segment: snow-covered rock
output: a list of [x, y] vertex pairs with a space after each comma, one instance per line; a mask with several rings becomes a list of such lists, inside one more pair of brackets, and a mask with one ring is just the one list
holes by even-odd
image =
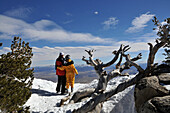
[[[49, 113], [53, 112], [54, 113], [70, 113], [75, 109], [79, 108], [81, 105], [85, 103], [86, 102], [75, 103], [77, 104], [71, 104], [60, 107], [58, 107], [58, 105], [60, 102], [60, 100], [66, 95], [60, 95], [56, 94], [55, 90], [57, 84], [53, 82], [45, 80], [37, 79], [35, 77], [32, 88], [32, 92], [33, 92], [30, 98], [25, 105], [26, 106], [30, 106], [30, 111], [32, 112], [45, 113], [43, 112]], [[115, 95], [106, 102], [103, 105], [102, 113], [108, 113], [112, 112], [121, 113], [135, 113], [133, 93], [134, 91], [134, 86], [132, 86], [121, 92]], [[131, 76], [129, 77], [118, 77], [114, 78], [109, 82], [106, 90], [109, 90], [115, 87], [122, 82], [130, 78], [134, 77], [135, 76]], [[94, 80], [90, 83], [88, 84], [84, 84], [76, 83], [75, 82], [74, 91], [73, 93], [77, 91], [82, 89], [96, 87], [97, 85], [98, 80]]]

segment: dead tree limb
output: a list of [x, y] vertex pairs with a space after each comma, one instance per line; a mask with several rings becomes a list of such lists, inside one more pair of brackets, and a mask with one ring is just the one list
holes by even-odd
[[[113, 78], [118, 76], [122, 76], [121, 71], [120, 73], [120, 69], [122, 71], [128, 68], [127, 67], [129, 67], [134, 66], [129, 63], [124, 63], [127, 65], [125, 66], [123, 67], [126, 67], [126, 68], [122, 68], [123, 66], [122, 66], [120, 65], [124, 56], [125, 52], [129, 50], [131, 48], [128, 46], [121, 45], [118, 51], [113, 52], [116, 53], [115, 56], [110, 63], [107, 63], [103, 65], [103, 64], [99, 59], [93, 60], [93, 52], [95, 51], [91, 50], [86, 50], [86, 52], [90, 55], [89, 60], [85, 59], [85, 57], [82, 58], [82, 60], [86, 62], [89, 65], [93, 66], [96, 71], [96, 72], [99, 76], [99, 79], [98, 84], [94, 91], [91, 89], [87, 89], [83, 91], [77, 92], [76, 92], [70, 100], [70, 103], [72, 103], [76, 102], [82, 98], [89, 97], [87, 96], [95, 97], [105, 92], [105, 91], [107, 87], [108, 82]], [[107, 74], [108, 73], [104, 70], [104, 66], [106, 66], [106, 64], [111, 65], [111, 63], [115, 62], [115, 59], [118, 59], [118, 56], [120, 56], [119, 63], [118, 61], [117, 68], [119, 69], [115, 69]], [[141, 57], [141, 55], [138, 55], [138, 56], [132, 59], [133, 60], [132, 62], [139, 60]], [[119, 55], [120, 54], [122, 55]]]
[[[130, 47], [128, 46], [121, 45], [118, 51], [115, 50], [113, 53], [115, 54], [114, 58], [109, 62], [105, 64], [98, 59], [94, 60], [93, 57], [93, 53], [94, 55], [95, 50], [85, 50], [88, 54], [89, 55], [89, 59], [88, 60], [83, 56], [82, 60], [86, 62], [87, 64], [88, 65], [93, 66], [95, 70], [99, 77], [99, 79], [97, 87], [94, 89], [86, 89], [82, 91], [79, 91], [74, 94], [70, 100], [69, 104], [70, 103], [74, 103], [78, 101], [83, 98], [91, 96], [95, 96], [95, 94], [97, 95], [104, 92], [106, 90], [107, 86], [107, 84], [111, 78], [118, 76], [122, 75], [121, 74], [120, 71], [119, 73], [120, 69], [117, 69], [110, 72], [112, 73], [107, 74], [107, 72], [103, 69], [106, 67], [111, 65], [116, 62], [116, 61], [119, 57], [119, 54], [121, 54], [121, 57], [118, 64], [117, 65], [117, 66], [121, 66], [120, 65], [122, 61], [123, 55], [126, 51], [128, 51]], [[61, 104], [65, 104], [64, 103], [67, 99], [63, 98]]]
[[116, 51], [116, 50], [112, 52], [115, 56], [113, 58], [110, 62], [107, 63], [102, 65], [104, 67], [108, 67], [115, 63], [119, 57], [119, 55], [122, 50], [123, 45], [122, 43], [118, 51]]
[[[148, 61], [147, 60], [147, 65], [146, 69], [144, 69], [134, 62], [135, 61], [141, 58], [141, 54], [140, 54], [136, 57], [132, 59], [131, 59], [129, 54], [125, 55], [122, 50], [122, 52], [120, 59], [120, 60], [117, 65], [117, 70], [114, 70], [107, 75], [109, 75], [108, 79], [109, 77], [108, 81], [113, 77], [121, 74], [122, 71], [130, 66], [134, 66], [139, 72], [135, 77], [118, 85], [116, 88], [106, 92], [98, 93], [98, 95], [90, 100], [80, 108], [76, 110], [74, 110], [74, 113], [84, 113], [88, 112], [92, 110], [100, 103], [105, 101], [112, 96], [122, 91], [128, 87], [134, 85], [141, 79], [146, 76], [149, 76], [152, 72], [153, 69], [155, 65], [154, 62], [155, 56], [158, 50], [169, 42], [170, 34], [169, 36], [170, 26], [170, 22], [167, 22], [167, 25], [161, 25], [157, 19], [158, 18], [154, 17], [155, 21], [154, 19], [153, 21], [157, 26], [159, 30], [158, 32], [158, 36], [160, 36], [159, 42], [157, 38], [156, 43], [157, 44], [153, 46], [151, 43], [148, 43], [150, 47]], [[123, 55], [126, 59], [126, 61], [121, 67], [120, 65], [122, 58]], [[122, 48], [120, 49], [123, 50]], [[121, 70], [118, 70], [119, 69]]]
[[[142, 54], [140, 52], [136, 57], [132, 58], [131, 58], [129, 54], [125, 53], [130, 49], [129, 45], [125, 46], [123, 45], [122, 44], [118, 50], [113, 51], [114, 56], [115, 55], [111, 61], [105, 64], [98, 59], [94, 60], [93, 58], [93, 54], [95, 50], [85, 50], [89, 55], [89, 60], [84, 57], [81, 59], [87, 63], [87, 65], [93, 66], [95, 70], [99, 77], [98, 86], [94, 89], [86, 89], [82, 91], [79, 91], [74, 94], [70, 100], [70, 103], [78, 102], [78, 101], [83, 98], [90, 97], [92, 98], [85, 104], [76, 110], [72, 111], [75, 113], [86, 113], [95, 109], [97, 105], [99, 105], [103, 102], [108, 100], [109, 98], [118, 93], [124, 90], [130, 86], [134, 85], [140, 80], [144, 77], [149, 76], [152, 72], [152, 71], [156, 64], [154, 64], [155, 55], [160, 48], [167, 44], [170, 39], [169, 30], [170, 32], [170, 23], [167, 22], [167, 25], [162, 25], [155, 17], [153, 21], [158, 28], [158, 33], [157, 33], [160, 38], [156, 39], [156, 43], [153, 47], [153, 44], [149, 43], [148, 44], [150, 49], [149, 50], [149, 54], [147, 62], [147, 66], [145, 70], [139, 65], [134, 62], [142, 58]], [[122, 73], [125, 69], [129, 69], [132, 65], [133, 66], [137, 69], [139, 73], [133, 78], [123, 82], [120, 84], [115, 88], [111, 90], [107, 91], [106, 90], [108, 82], [113, 78], [117, 76], [121, 76], [123, 75]], [[114, 69], [110, 72], [108, 73], [103, 69], [115, 63], [115, 62], [119, 59], [118, 63], [116, 65], [116, 69]], [[124, 57], [126, 61], [121, 66], [122, 60]]]
[[[129, 68], [134, 65], [134, 62], [142, 58], [140, 53], [138, 56], [131, 59], [128, 57], [129, 58], [128, 60], [130, 61], [125, 62], [124, 65], [121, 65], [122, 60], [124, 56], [128, 56], [129, 55], [125, 55], [125, 52], [129, 50], [131, 48], [128, 46], [121, 45], [118, 51], [114, 52], [115, 54], [116, 52], [115, 56], [110, 63], [102, 64], [104, 63], [99, 60], [100, 59], [93, 60], [93, 54], [94, 50], [86, 50], [86, 52], [90, 55], [89, 60], [85, 59], [85, 57], [82, 58], [82, 60], [86, 62], [89, 65], [93, 66], [96, 72], [99, 76], [99, 79], [97, 87], [94, 89], [84, 89], [86, 90], [76, 92], [71, 98], [69, 103], [73, 103], [77, 102], [83, 98], [85, 98], [91, 96], [93, 98], [101, 94], [105, 93], [105, 91], [107, 87], [108, 82], [113, 78], [118, 76], [122, 76], [124, 75], [120, 72], [126, 69], [130, 69]], [[104, 69], [106, 65], [107, 64], [107, 66], [114, 62], [115, 62], [115, 58], [117, 61], [118, 57], [119, 56], [120, 56], [119, 62], [117, 64], [117, 69], [112, 70], [112, 71], [107, 74], [107, 73]], [[61, 103], [61, 104], [65, 104], [62, 102], [67, 99], [64, 98]], [[120, 53], [122, 55], [119, 55]], [[132, 60], [134, 61], [131, 61]]]
[[100, 94], [94, 98], [93, 98], [85, 104], [80, 108], [76, 110], [73, 111], [73, 113], [86, 113], [94, 109], [96, 105], [97, 105], [102, 102], [104, 102], [111, 97], [116, 94], [124, 90], [130, 86], [134, 85], [144, 76], [141, 74], [137, 74], [139, 75], [135, 75], [137, 76], [133, 78], [120, 84], [115, 88], [106, 92]]
[[90, 96], [94, 93], [95, 89], [93, 88], [88, 88], [90, 89], [86, 89], [82, 91], [78, 91], [74, 94], [70, 100], [69, 104], [70, 103], [75, 103], [79, 101], [81, 99], [85, 97], [89, 97]]

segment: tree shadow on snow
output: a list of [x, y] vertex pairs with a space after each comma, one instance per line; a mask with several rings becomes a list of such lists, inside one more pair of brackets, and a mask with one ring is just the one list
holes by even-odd
[[31, 89], [32, 94], [38, 94], [40, 96], [55, 96], [59, 95], [59, 94], [51, 92], [45, 91], [46, 90], [36, 89]]

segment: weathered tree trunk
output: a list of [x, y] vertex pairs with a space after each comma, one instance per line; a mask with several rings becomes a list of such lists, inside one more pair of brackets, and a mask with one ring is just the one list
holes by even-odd
[[[72, 97], [70, 100], [70, 103], [77, 102], [81, 99], [87, 97], [93, 97], [88, 102], [76, 110], [72, 111], [75, 113], [86, 113], [92, 111], [94, 111], [96, 107], [97, 109], [96, 113], [97, 112], [101, 111], [99, 109], [102, 107], [100, 103], [102, 103], [107, 100], [114, 95], [124, 90], [130, 86], [134, 85], [140, 80], [144, 77], [149, 76], [150, 76], [152, 72], [156, 65], [154, 62], [155, 56], [158, 50], [170, 41], [169, 37], [170, 37], [169, 33], [170, 29], [170, 23], [167, 22], [167, 25], [161, 25], [156, 18], [152, 21], [158, 26], [159, 32], [157, 33], [161, 33], [159, 41], [158, 40], [157, 38], [156, 42], [157, 42], [155, 46], [154, 46], [150, 43], [148, 43], [150, 47], [149, 55], [146, 69], [143, 69], [143, 68], [134, 62], [140, 59], [141, 59], [141, 53], [136, 57], [132, 58], [131, 59], [129, 54], [125, 54], [125, 52], [129, 50], [131, 48], [127, 45], [128, 46], [121, 45], [118, 51], [114, 51], [113, 54], [115, 54], [114, 58], [109, 62], [105, 64], [98, 59], [94, 60], [93, 59], [93, 54], [94, 50], [86, 50], [86, 52], [90, 55], [89, 60], [85, 59], [85, 57], [82, 58], [82, 60], [86, 62], [89, 65], [93, 66], [95, 70], [99, 77], [98, 86], [94, 89], [88, 89], [81, 91], [76, 92]], [[125, 81], [120, 84], [115, 88], [109, 91], [106, 91], [107, 85], [109, 81], [113, 78], [117, 76], [123, 76], [122, 72], [126, 69], [128, 69], [132, 66], [133, 66], [138, 70], [138, 74], [133, 78], [129, 80]], [[116, 69], [108, 73], [104, 70], [104, 68], [110, 66], [115, 63], [118, 59], [119, 57], [119, 61], [116, 65]], [[121, 65], [122, 59], [125, 58], [126, 60], [126, 62], [125, 63]]]
[[120, 84], [115, 88], [109, 91], [102, 93], [98, 95], [94, 98], [90, 100], [90, 101], [85, 104], [80, 108], [76, 110], [74, 110], [74, 113], [86, 113], [91, 110], [94, 109], [96, 105], [102, 102], [105, 102], [106, 101], [111, 97], [116, 94], [124, 90], [130, 86], [135, 85], [137, 82], [138, 81], [142, 78], [143, 78], [143, 75], [141, 74], [137, 74], [139, 75], [135, 75], [137, 76]]
[[88, 88], [90, 89], [86, 89], [82, 91], [78, 91], [74, 94], [70, 100], [69, 104], [70, 103], [75, 103], [79, 101], [80, 99], [91, 96], [94, 92], [96, 90], [93, 88]]

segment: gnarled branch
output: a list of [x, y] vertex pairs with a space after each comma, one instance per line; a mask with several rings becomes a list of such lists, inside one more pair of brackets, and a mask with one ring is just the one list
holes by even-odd
[[123, 55], [125, 56], [128, 63], [133, 66], [136, 67], [139, 72], [142, 73], [144, 72], [144, 69], [142, 67], [135, 63], [130, 60], [130, 55], [128, 53], [127, 55]]
[[138, 81], [144, 76], [141, 74], [136, 75], [134, 78], [133, 78], [124, 82], [120, 84], [115, 88], [111, 90], [100, 94], [94, 98], [93, 98], [85, 104], [80, 108], [77, 108], [79, 109], [73, 111], [73, 113], [86, 113], [94, 109], [98, 104], [107, 100], [111, 97], [119, 92], [120, 92], [127, 88], [128, 87], [133, 85], [137, 83], [137, 81]]
[[[90, 55], [89, 60], [86, 60], [84, 56], [83, 58], [83, 62], [84, 61], [88, 64], [93, 66], [98, 74], [100, 78], [99, 79], [98, 85], [96, 89], [92, 90], [89, 94], [91, 95], [92, 99], [78, 109], [73, 111], [75, 113], [85, 113], [94, 110], [94, 108], [110, 98], [112, 96], [122, 91], [128, 87], [133, 85], [135, 84], [141, 79], [146, 76], [150, 74], [156, 66], [156, 64], [154, 64], [155, 55], [159, 49], [160, 48], [167, 44], [170, 39], [169, 40], [170, 34], [169, 36], [170, 26], [170, 19], [168, 19], [167, 25], [161, 25], [155, 16], [153, 22], [156, 24], [159, 29], [159, 30], [157, 34], [162, 38], [156, 40], [156, 45], [154, 46], [150, 43], [147, 44], [150, 46], [149, 55], [147, 63], [147, 67], [148, 68], [144, 69], [136, 63], [134, 62], [142, 58], [142, 54], [140, 53], [135, 57], [134, 58], [130, 58], [130, 55], [124, 53], [130, 49], [130, 47], [128, 46], [121, 45], [118, 51], [114, 51], [113, 54], [115, 54], [114, 58], [109, 62], [105, 64], [102, 63], [99, 59], [93, 60], [93, 52], [95, 51], [85, 51]], [[121, 76], [122, 71], [126, 69], [128, 69], [132, 66], [133, 66], [140, 72], [133, 78], [123, 82], [120, 84], [115, 88], [111, 90], [107, 91], [106, 90], [107, 85], [108, 81], [117, 76]], [[118, 60], [119, 56], [120, 53], [121, 55], [119, 61], [116, 66], [116, 69], [115, 69], [107, 74], [107, 72], [103, 70], [105, 69], [103, 68], [110, 66]], [[126, 62], [122, 65], [121, 66], [122, 60], [124, 57], [126, 60]], [[82, 98], [86, 96], [82, 94], [81, 93], [81, 92], [77, 95], [81, 94], [79, 97]], [[75, 95], [74, 99], [71, 100], [73, 100], [77, 99]]]
[[104, 67], [108, 67], [115, 63], [116, 62], [118, 58], [120, 53], [122, 50], [123, 45], [121, 43], [121, 45], [118, 51], [114, 51], [112, 52], [115, 56], [114, 57], [111, 61], [107, 63], [102, 65]]

